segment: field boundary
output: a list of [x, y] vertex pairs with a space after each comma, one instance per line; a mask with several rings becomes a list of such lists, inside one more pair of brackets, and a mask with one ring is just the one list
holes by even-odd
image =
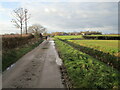
[[83, 35], [83, 38], [86, 39], [90, 39], [103, 40], [120, 40], [120, 36], [104, 36], [106, 35], [101, 36], [97, 35], [99, 36], [96, 36], [92, 35], [94, 36], [90, 35]]
[[[95, 58], [105, 63], [105, 64], [117, 69], [119, 72], [120, 70], [120, 60], [119, 62], [120, 58], [120, 57], [118, 57], [108, 54], [110, 53], [105, 53], [101, 51], [93, 49], [94, 48], [91, 48], [79, 45], [76, 44], [68, 41], [67, 40], [63, 40], [58, 38], [60, 40], [64, 42], [69, 44], [70, 45], [74, 48], [87, 54], [93, 57], [94, 58]], [[107, 57], [109, 58], [106, 58]]]

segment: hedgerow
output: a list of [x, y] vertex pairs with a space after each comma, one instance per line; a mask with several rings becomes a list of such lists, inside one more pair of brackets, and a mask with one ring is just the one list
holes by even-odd
[[9, 66], [16, 62], [17, 60], [30, 51], [36, 47], [41, 43], [42, 43], [43, 40], [40, 40], [33, 43], [34, 44], [25, 45], [17, 49], [11, 49], [4, 53], [2, 53], [2, 71], [6, 70]]
[[120, 40], [120, 36], [116, 35], [83, 35], [83, 38], [88, 39], [92, 39], [105, 40]]
[[34, 36], [30, 35], [22, 37], [21, 36], [9, 37], [2, 37], [2, 49], [4, 50], [16, 48], [23, 45], [28, 44], [33, 37], [34, 39]]

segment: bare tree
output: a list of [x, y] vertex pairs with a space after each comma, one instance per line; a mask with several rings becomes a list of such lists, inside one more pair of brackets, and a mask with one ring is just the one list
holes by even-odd
[[20, 8], [13, 10], [13, 12], [14, 19], [12, 19], [12, 21], [17, 28], [20, 28], [21, 33], [21, 37], [22, 35], [23, 27], [24, 21], [25, 23], [26, 35], [27, 33], [27, 22], [30, 17], [28, 17], [27, 12], [28, 14], [28, 10], [27, 9]]
[[21, 32], [21, 36], [22, 36], [22, 32], [24, 19], [25, 17], [24, 13], [24, 9], [23, 8], [19, 8], [15, 10], [13, 10], [15, 19], [12, 19], [12, 21], [17, 28], [20, 28]]
[[26, 9], [24, 10], [25, 16], [25, 25], [26, 35], [28, 33], [27, 30], [27, 24], [29, 17], [30, 19], [30, 13], [28, 16], [28, 10]]
[[35, 24], [31, 26], [28, 28], [29, 33], [39, 33], [37, 34], [41, 33], [44, 33], [46, 30], [47, 29], [42, 26], [38, 24]]
[[42, 26], [38, 24], [35, 24], [33, 25], [28, 28], [28, 32], [34, 34], [35, 37], [38, 38], [43, 39], [43, 35], [42, 35], [45, 31], [46, 33], [46, 28], [45, 28]]

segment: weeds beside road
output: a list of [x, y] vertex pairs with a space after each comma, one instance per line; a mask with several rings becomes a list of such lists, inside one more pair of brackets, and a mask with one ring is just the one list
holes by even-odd
[[30, 51], [39, 45], [43, 40], [41, 40], [38, 38], [34, 38], [31, 36], [26, 36], [24, 37], [3, 37], [2, 44], [3, 44], [2, 47], [3, 45], [2, 50], [2, 71], [7, 70], [5, 69], [14, 63], [20, 58], [28, 52]]

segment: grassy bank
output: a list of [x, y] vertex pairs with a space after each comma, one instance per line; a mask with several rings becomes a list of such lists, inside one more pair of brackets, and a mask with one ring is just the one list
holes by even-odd
[[[97, 59], [98, 60], [99, 60], [110, 66], [115, 68], [120, 71], [119, 66], [120, 68], [120, 59], [119, 61], [120, 57], [116, 57], [116, 56], [109, 54], [111, 53], [106, 53], [101, 50], [100, 50], [97, 48], [98, 49], [90, 48], [92, 46], [88, 47], [83, 45], [82, 43], [82, 42], [79, 44], [69, 41], [65, 41], [65, 40], [63, 41], [67, 43], [76, 49], [85, 53]], [[87, 40], [84, 40], [84, 44], [85, 42]], [[110, 46], [109, 44], [108, 48]], [[81, 39], [80, 41], [82, 41]], [[82, 45], [80, 45], [81, 43]], [[102, 48], [102, 45], [101, 46]]]
[[74, 89], [75, 88], [95, 88], [97, 89], [106, 88], [110, 89], [109, 88], [113, 89], [111, 88], [119, 88], [120, 86], [120, 79], [119, 75], [120, 73], [116, 70], [109, 66], [108, 66], [102, 62], [98, 61], [100, 60], [95, 59], [88, 55], [80, 51], [76, 50], [68, 44], [64, 42], [57, 39], [55, 39], [56, 46], [60, 56], [63, 61], [64, 64], [67, 70], [67, 72], [71, 80], [70, 82], [72, 83]]
[[39, 41], [35, 43], [27, 45], [25, 45], [21, 47], [20, 47], [17, 49], [12, 49], [7, 51], [7, 53], [3, 53], [2, 56], [2, 68], [3, 72], [5, 70], [7, 70], [5, 69], [14, 63], [20, 58], [28, 52], [35, 48], [36, 47], [41, 43], [42, 43], [42, 39], [41, 41]]

